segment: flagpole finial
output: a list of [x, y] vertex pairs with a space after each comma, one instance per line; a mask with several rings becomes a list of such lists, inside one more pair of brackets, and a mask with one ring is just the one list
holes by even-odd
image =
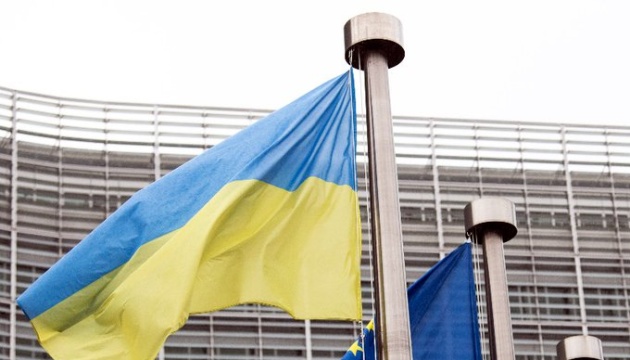
[[365, 50], [372, 51], [376, 50], [382, 53], [386, 57], [387, 61], [388, 67], [391, 68], [399, 64], [405, 58], [405, 51], [403, 47], [402, 24], [396, 17], [383, 13], [373, 12], [359, 15], [347, 21], [344, 27], [345, 43], [345, 58], [347, 62], [355, 68], [361, 69], [360, 54]]
[[[464, 210], [465, 226], [466, 234], [481, 233], [485, 230], [489, 229], [501, 233], [504, 243], [515, 237], [517, 233], [515, 207], [513, 203], [507, 199], [496, 197], [484, 197], [475, 200], [468, 204]], [[473, 241], [479, 242], [484, 240], [482, 236], [473, 237]]]
[[568, 337], [561, 341], [557, 345], [557, 358], [560, 360], [575, 360], [579, 359], [590, 360], [604, 360], [601, 341], [596, 337], [584, 335], [579, 335]]

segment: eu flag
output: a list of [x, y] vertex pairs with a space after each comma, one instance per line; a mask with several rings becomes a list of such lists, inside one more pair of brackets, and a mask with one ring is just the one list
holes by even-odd
[[[441, 360], [446, 359], [469, 360], [481, 360], [480, 340], [472, 261], [471, 243], [464, 243], [435, 265], [417, 281], [408, 288], [408, 297], [413, 360]], [[376, 358], [374, 342], [375, 338], [374, 325], [368, 325], [363, 332], [362, 338], [353, 343], [341, 360], [372, 360]]]

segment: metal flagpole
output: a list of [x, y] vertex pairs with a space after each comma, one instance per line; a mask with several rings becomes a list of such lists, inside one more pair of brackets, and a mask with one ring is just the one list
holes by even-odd
[[488, 328], [490, 344], [490, 355], [492, 360], [503, 360], [514, 359], [514, 350], [507, 282], [503, 243], [512, 239], [517, 233], [515, 210], [514, 204], [507, 199], [490, 197], [484, 197], [473, 201], [466, 206], [464, 210], [466, 235], [471, 237], [475, 243], [483, 245], [483, 252], [487, 310], [488, 316]]
[[559, 342], [556, 347], [557, 351], [557, 360], [603, 360], [604, 358], [601, 341], [596, 337], [584, 335], [574, 336], [568, 337]]
[[405, 54], [402, 45], [402, 27], [400, 21], [391, 15], [380, 13], [366, 13], [350, 19], [344, 26], [346, 61], [355, 68], [365, 71], [366, 102], [368, 137], [369, 183], [373, 254], [373, 262], [375, 274], [376, 322], [376, 334], [379, 359], [404, 360], [411, 359], [411, 348], [407, 294], [404, 263], [401, 220], [398, 196], [398, 183], [393, 138], [393, 132], [388, 79], [388, 68], [394, 67], [402, 61]]

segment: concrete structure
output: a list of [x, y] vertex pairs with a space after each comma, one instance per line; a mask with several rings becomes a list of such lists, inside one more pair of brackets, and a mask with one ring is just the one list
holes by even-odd
[[[601, 339], [606, 359], [630, 359], [630, 127], [585, 126], [497, 121], [394, 117], [394, 127], [407, 282], [413, 282], [441, 257], [464, 241], [464, 206], [480, 196], [505, 197], [515, 204], [519, 232], [515, 238], [504, 244], [516, 359], [555, 359], [557, 343], [568, 336], [587, 334]], [[59, 98], [0, 88], [0, 283], [0, 359], [47, 359], [36, 340], [32, 328], [11, 300], [134, 193], [198, 153], [265, 115], [268, 111], [118, 103]], [[209, 315], [192, 316], [182, 330], [169, 337], [162, 356], [167, 359], [339, 359], [360, 331], [360, 324], [329, 321], [294, 321], [280, 310], [254, 305], [236, 307]], [[363, 271], [365, 320], [373, 316], [369, 236], [365, 236]], [[359, 162], [364, 217], [366, 197], [363, 162]], [[364, 134], [359, 133], [360, 154], [365, 149]], [[365, 234], [369, 222], [363, 217]]]

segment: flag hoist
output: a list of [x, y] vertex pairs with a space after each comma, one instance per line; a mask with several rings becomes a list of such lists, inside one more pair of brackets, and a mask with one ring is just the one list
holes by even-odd
[[393, 138], [393, 130], [389, 90], [388, 69], [397, 65], [403, 60], [405, 53], [402, 43], [402, 26], [399, 20], [391, 15], [380, 13], [366, 13], [350, 19], [344, 26], [346, 61], [355, 68], [364, 71], [365, 79], [368, 146], [370, 208], [375, 286], [377, 350], [379, 359], [404, 360], [411, 359], [411, 348], [407, 292], [404, 263], [401, 220], [398, 196], [398, 183]]

